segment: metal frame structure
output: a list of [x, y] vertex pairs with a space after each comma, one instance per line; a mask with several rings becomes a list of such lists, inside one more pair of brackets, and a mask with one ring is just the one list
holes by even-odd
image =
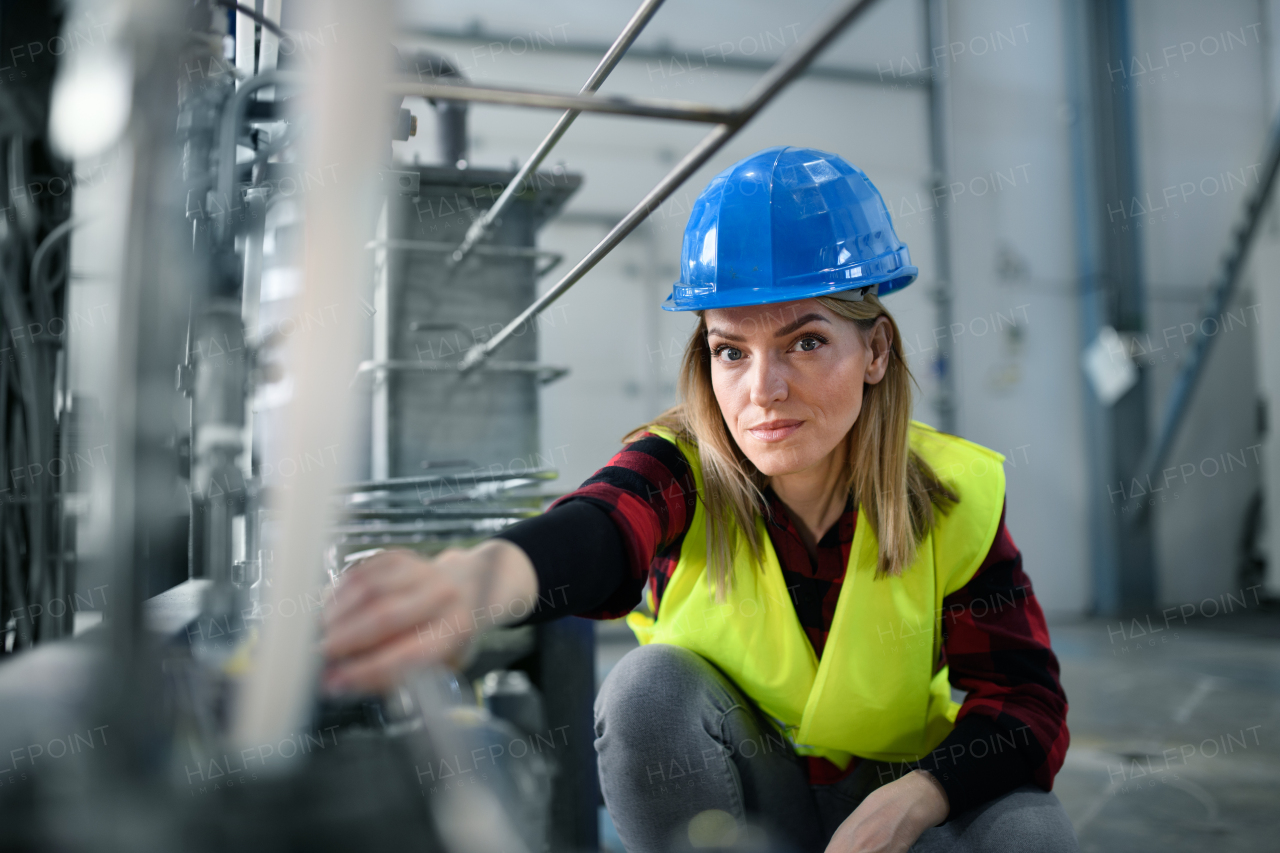
[[437, 82], [426, 82], [404, 77], [391, 83], [390, 91], [395, 95], [448, 100], [461, 100], [499, 105], [566, 110], [573, 113], [596, 112], [608, 114], [718, 124], [733, 122], [740, 111], [688, 102], [663, 99], [567, 94], [512, 88], [491, 87], [447, 82], [450, 78], [442, 78]]
[[[895, 89], [907, 84], [914, 86], [927, 86], [931, 83], [928, 68], [909, 72], [897, 70], [890, 76], [879, 70], [822, 64], [813, 64], [805, 70], [804, 77], [840, 83], [849, 83]], [[508, 43], [525, 36], [515, 31], [494, 29], [473, 22], [465, 27], [442, 27], [430, 25], [409, 31], [412, 36], [434, 41], [460, 41], [486, 44], [496, 42]], [[627, 50], [626, 58], [633, 61], [653, 61], [669, 67], [674, 63], [689, 70], [697, 69], [700, 59], [709, 68], [712, 60], [698, 53], [679, 49], [668, 43], [660, 43], [649, 46], [635, 45]], [[761, 74], [768, 71], [775, 61], [757, 54], [747, 55], [735, 53], [718, 53], [713, 61], [716, 69], [739, 73]], [[547, 38], [548, 44], [539, 43], [539, 51], [582, 56], [599, 57], [608, 50], [610, 44], [588, 40]], [[783, 28], [792, 31], [797, 25], [788, 24]]]
[[[929, 186], [940, 209], [946, 207], [949, 169], [947, 95], [948, 59], [945, 54], [934, 65], [909, 73], [896, 72], [887, 80], [883, 71], [810, 64], [797, 73], [809, 78], [920, 93], [926, 96], [929, 128]], [[504, 199], [520, 192], [523, 178], [538, 166], [567, 126], [563, 116], [490, 210], [470, 227], [467, 237], [446, 262], [453, 268], [481, 241], [501, 214]], [[930, 293], [935, 309], [935, 327], [950, 327], [953, 312], [950, 225], [945, 215], [934, 217], [934, 286]], [[956, 402], [953, 346], [949, 339], [939, 342], [935, 368], [939, 380], [931, 402], [940, 428], [952, 432], [957, 430], [958, 407]], [[922, 0], [924, 53], [933, 55], [932, 46], [949, 43], [948, 20], [945, 0]], [[492, 42], [509, 40], [512, 36], [499, 31], [473, 28], [461, 30], [427, 27], [412, 34], [426, 39]], [[649, 4], [644, 4], [622, 35], [611, 45], [581, 41], [557, 42], [551, 50], [572, 55], [611, 55]], [[626, 50], [626, 58], [633, 60], [657, 60], [659, 64], [682, 63], [692, 69], [693, 59], [669, 46], [633, 46]], [[716, 64], [732, 72], [770, 74], [783, 60], [736, 56], [719, 56]], [[635, 101], [615, 97], [608, 106], [594, 111], [634, 115], [654, 106], [665, 111], [680, 105], [676, 102], [659, 100]], [[516, 90], [484, 88], [478, 94], [489, 103], [513, 104], [520, 100]], [[593, 220], [608, 230], [627, 217], [621, 212]], [[679, 117], [690, 121], [717, 108], [687, 104], [695, 113]], [[539, 99], [553, 97], [546, 93], [532, 93]]]
[[[467, 252], [473, 251], [478, 255], [486, 255], [508, 257], [528, 257], [547, 260], [544, 265], [535, 270], [534, 277], [539, 278], [547, 274], [563, 261], [563, 255], [552, 251], [515, 246], [481, 245], [473, 245]], [[365, 247], [370, 249], [385, 248], [389, 249], [440, 253], [454, 257], [461, 250], [446, 242], [396, 239], [370, 241]], [[517, 185], [519, 176], [508, 185], [508, 189]], [[486, 217], [480, 217], [475, 224], [483, 222]]]
[[[451, 255], [449, 261], [451, 268], [456, 268], [478, 242], [484, 238], [523, 186], [581, 112], [570, 108], [561, 117], [513, 178], [490, 209], [468, 229], [463, 242]], [[596, 92], [662, 4], [663, 0], [645, 0], [594, 70], [580, 92], [580, 96]]]
[[[578, 97], [471, 86], [467, 90], [479, 102], [542, 108], [573, 104], [521, 168], [492, 208], [471, 226], [466, 237], [446, 262], [453, 269], [479, 245], [500, 217], [509, 199], [519, 193], [529, 174], [538, 167], [580, 110], [610, 114], [668, 118], [695, 122], [725, 113], [744, 123], [741, 111], [655, 99], [599, 98], [583, 97], [612, 57], [622, 58], [618, 48], [630, 37], [634, 41], [636, 22], [647, 13], [652, 14], [658, 4], [645, 2], [613, 45], [570, 42], [554, 49], [574, 54], [606, 55]], [[948, 171], [946, 72], [898, 74], [887, 84], [882, 73], [804, 63], [794, 75], [873, 86], [897, 88], [904, 83], [926, 96], [930, 136], [929, 184], [941, 206], [945, 206]], [[936, 279], [931, 295], [934, 301], [936, 326], [950, 326], [952, 310], [952, 294], [949, 221], [942, 215], [934, 221], [935, 260], [933, 266]], [[932, 404], [941, 429], [955, 432], [958, 411], [954, 386], [954, 359], [950, 342], [943, 341], [937, 358], [939, 382]], [[946, 7], [942, 0], [923, 0], [925, 49], [948, 42]], [[796, 56], [796, 50], [775, 62], [756, 58], [722, 57], [726, 68], [734, 71], [771, 73]], [[425, 38], [502, 40], [496, 32], [425, 29], [419, 33]], [[627, 58], [679, 62], [682, 57], [668, 48], [631, 47], [625, 50]], [[441, 97], [462, 94], [444, 81], [437, 88], [417, 89]], [[486, 358], [501, 342], [492, 343], [484, 354], [473, 353], [463, 370]], [[605, 225], [609, 230], [628, 219], [629, 215], [620, 213]], [[838, 22], [839, 11], [828, 18], [824, 26]], [[582, 270], [566, 286], [570, 286], [588, 270]], [[533, 314], [551, 304], [547, 300]]]

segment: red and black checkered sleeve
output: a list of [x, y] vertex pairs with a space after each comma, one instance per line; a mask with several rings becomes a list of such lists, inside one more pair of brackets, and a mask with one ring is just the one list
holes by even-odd
[[578, 615], [604, 619], [622, 617], [639, 603], [652, 565], [663, 555], [677, 551], [692, 521], [696, 505], [697, 493], [692, 470], [686, 458], [675, 444], [651, 433], [644, 433], [636, 440], [628, 444], [576, 490], [558, 500], [551, 509], [573, 502], [587, 502], [606, 513], [621, 536], [627, 560], [626, 581], [598, 608]]
[[944, 636], [942, 662], [948, 665], [951, 685], [967, 693], [958, 715], [956, 728], [930, 756], [931, 767], [951, 799], [952, 816], [1030, 781], [1048, 791], [1062, 765], [1070, 738], [1066, 722], [1067, 700], [1059, 679], [1059, 664], [1052, 649], [1045, 618], [1022, 566], [1022, 557], [1001, 516], [998, 532], [986, 559], [970, 582], [944, 600], [942, 618]]
[[625, 447], [577, 489], [556, 501], [546, 513], [507, 528], [496, 536], [518, 545], [530, 557], [539, 581], [539, 605], [527, 621], [536, 622], [572, 615], [608, 620], [624, 616], [639, 603], [652, 569], [659, 594], [670, 568], [675, 565], [684, 536], [692, 521], [698, 495], [690, 464], [675, 444], [647, 432]]

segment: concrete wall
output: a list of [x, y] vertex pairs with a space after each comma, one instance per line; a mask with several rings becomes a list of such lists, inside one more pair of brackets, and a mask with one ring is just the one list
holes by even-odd
[[956, 338], [960, 433], [1007, 455], [1007, 522], [1045, 609], [1057, 613], [1081, 613], [1089, 601], [1083, 423], [1078, 414], [1083, 387], [1079, 368], [1069, 134], [1062, 14], [1058, 4], [951, 3], [951, 42], [966, 44], [951, 67], [951, 181], [964, 184], [953, 205], [955, 323], [964, 326]]
[[[1280, 267], [1280, 218], [1277, 214], [1277, 201], [1273, 198], [1268, 215], [1251, 256], [1248, 277], [1259, 305], [1259, 333], [1252, 336], [1256, 345], [1260, 402], [1266, 412], [1267, 428], [1263, 436], [1264, 492], [1274, 498], [1265, 502], [1264, 524], [1265, 530], [1261, 545], [1268, 557], [1266, 589], [1274, 597], [1280, 597], [1280, 445], [1280, 432], [1275, 425], [1280, 413], [1280, 339], [1264, 331], [1280, 328], [1280, 276], [1274, 272]], [[1260, 6], [1263, 40], [1269, 49], [1265, 51], [1264, 66], [1265, 101], [1262, 112], [1274, 122], [1280, 108], [1280, 51], [1272, 49], [1280, 39], [1280, 2], [1269, 0]]]
[[1155, 539], [1159, 593], [1162, 603], [1197, 601], [1237, 589], [1238, 553], [1246, 506], [1261, 483], [1255, 338], [1263, 327], [1257, 291], [1260, 279], [1274, 277], [1258, 270], [1246, 277], [1226, 317], [1199, 319], [1202, 296], [1220, 271], [1232, 227], [1241, 220], [1244, 203], [1257, 186], [1270, 114], [1265, 69], [1270, 46], [1259, 4], [1250, 0], [1206, 3], [1135, 0], [1132, 4], [1132, 54], [1125, 69], [1114, 68], [1113, 85], [1130, 87], [1135, 104], [1139, 198], [1108, 200], [1108, 222], [1140, 232], [1148, 300], [1148, 337], [1138, 363], [1154, 377], [1150, 396], [1153, 435], [1162, 417], [1170, 385], [1199, 334], [1214, 336], [1214, 347], [1190, 410], [1165, 465], [1176, 469], [1157, 496]]

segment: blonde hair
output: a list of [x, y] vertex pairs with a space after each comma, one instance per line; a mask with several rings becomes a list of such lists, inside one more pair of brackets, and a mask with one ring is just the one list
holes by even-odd
[[[861, 520], [869, 524], [880, 542], [876, 577], [898, 576], [915, 560], [917, 548], [936, 521], [935, 511], [947, 512], [960, 498], [940, 480], [927, 463], [909, 448], [908, 435], [914, 380], [905, 361], [897, 325], [877, 297], [868, 293], [860, 303], [821, 296], [818, 301], [832, 312], [853, 322], [862, 335], [869, 333], [880, 316], [887, 318], [893, 333], [887, 369], [880, 383], [863, 385], [863, 407], [847, 438], [844, 480], [860, 508]], [[703, 502], [707, 520], [708, 570], [719, 600], [732, 583], [732, 556], [738, 535], [745, 537], [754, 563], [760, 566], [762, 546], [755, 519], [767, 511], [763, 490], [768, 480], [742, 452], [726, 425], [711, 385], [711, 359], [705, 317], [698, 311], [699, 321], [685, 349], [678, 386], [681, 402], [647, 425], [665, 427], [698, 447], [703, 486], [699, 498]], [[644, 430], [644, 426], [627, 436], [628, 441]]]

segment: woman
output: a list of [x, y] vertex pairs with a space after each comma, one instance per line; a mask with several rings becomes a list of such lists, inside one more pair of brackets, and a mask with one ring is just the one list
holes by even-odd
[[[696, 201], [685, 236], [681, 278], [664, 308], [698, 311], [699, 321], [685, 352], [680, 385], [682, 403], [636, 434], [608, 465], [549, 511], [474, 549], [425, 560], [403, 552], [378, 556], [350, 574], [328, 615], [326, 684], [332, 689], [382, 689], [408, 666], [456, 654], [454, 625], [474, 630], [521, 600], [540, 604], [533, 621], [574, 613], [603, 619], [626, 615], [642, 644], [610, 671], [596, 702], [596, 744], [604, 799], [628, 852], [664, 850], [701, 813], [760, 822], [798, 850], [1075, 850], [1072, 828], [1050, 788], [1067, 748], [1066, 705], [1045, 623], [1004, 522], [1003, 456], [911, 421], [910, 379], [896, 325], [878, 297], [911, 284], [917, 274], [877, 191], [862, 172], [833, 155], [809, 149], [775, 148], [758, 153], [718, 175]], [[649, 612], [633, 611], [645, 592]]]

